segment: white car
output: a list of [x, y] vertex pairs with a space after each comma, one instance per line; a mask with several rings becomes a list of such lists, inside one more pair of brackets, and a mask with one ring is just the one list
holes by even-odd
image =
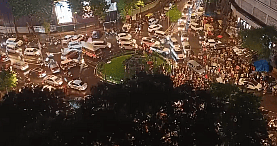
[[62, 55], [66, 55], [69, 51], [70, 52], [74, 50], [75, 51], [82, 52], [82, 45], [76, 45], [72, 46], [68, 48], [61, 49]]
[[159, 20], [154, 18], [150, 18], [148, 21], [148, 22], [149, 25], [153, 25], [157, 24]]
[[185, 8], [190, 9], [188, 8], [193, 8], [193, 2], [191, 1], [187, 1], [187, 2], [184, 7]]
[[191, 47], [189, 43], [190, 42], [182, 42], [183, 49], [185, 54], [187, 54], [191, 51]]
[[80, 90], [78, 91], [83, 91], [87, 89], [87, 83], [85, 83], [80, 80], [73, 80], [69, 82], [68, 83], [68, 87], [72, 88], [73, 89]]
[[186, 41], [188, 42], [189, 41], [189, 37], [187, 33], [181, 33], [181, 42]]
[[73, 36], [74, 35], [66, 35], [62, 41], [61, 40], [62, 44], [68, 44], [71, 40]]
[[8, 38], [6, 41], [6, 45], [10, 45], [21, 46], [23, 45], [23, 41], [16, 38]]
[[110, 49], [112, 47], [110, 42], [100, 41], [93, 41], [92, 44], [95, 49], [100, 49], [109, 48]]
[[187, 63], [187, 64], [191, 69], [200, 74], [204, 74], [205, 72], [204, 68], [197, 62], [194, 60], [189, 60]]
[[210, 47], [215, 47], [216, 43], [217, 42], [213, 39], [208, 39], [207, 41], [207, 45]]
[[187, 17], [188, 16], [184, 15], [179, 19], [178, 18], [178, 23], [186, 23], [187, 21]]
[[201, 16], [205, 13], [204, 8], [205, 7], [199, 7], [196, 12], [197, 15], [200, 16]]
[[80, 34], [79, 35], [75, 35], [73, 36], [71, 41], [83, 41], [84, 39], [84, 35]]
[[24, 55], [38, 56], [40, 56], [41, 55], [41, 51], [39, 49], [35, 48], [26, 48], [24, 51]]
[[161, 54], [168, 55], [170, 52], [169, 48], [164, 48], [160, 45], [156, 44], [158, 45], [155, 44], [154, 45], [150, 47], [150, 51], [151, 49], [153, 51]]
[[238, 84], [238, 85], [242, 85], [247, 86], [245, 87], [249, 89], [261, 91], [262, 89], [262, 85], [255, 80], [254, 79], [244, 78], [240, 78]]
[[137, 49], [138, 47], [138, 45], [132, 41], [128, 41], [130, 42], [123, 42], [118, 46], [122, 49], [124, 49], [128, 50]]
[[123, 32], [129, 32], [131, 28], [131, 24], [125, 23], [122, 28]]
[[191, 22], [190, 24], [190, 28], [195, 31], [202, 31], [203, 29], [203, 27], [202, 27], [198, 24], [194, 22]]
[[8, 44], [6, 47], [7, 52], [16, 53], [22, 53], [22, 49], [17, 47], [17, 46], [12, 44]]
[[186, 29], [186, 23], [178, 23], [178, 31], [185, 31]]
[[44, 84], [45, 83], [55, 86], [59, 86], [63, 84], [63, 82], [62, 78], [54, 75], [48, 75], [43, 79], [42, 83]]
[[162, 25], [158, 24], [156, 25], [150, 25], [148, 28], [148, 32], [151, 32], [149, 33], [154, 32], [161, 29], [162, 27]]
[[20, 61], [15, 61], [17, 62], [12, 62], [12, 66], [13, 68], [18, 69], [22, 71], [23, 71], [29, 68], [28, 63]]
[[118, 44], [121, 45], [119, 44], [123, 44], [126, 43], [124, 44], [131, 42], [136, 43], [136, 41], [137, 40], [133, 39], [122, 38], [118, 40]]
[[169, 41], [169, 45], [173, 48], [180, 48], [180, 45], [175, 37], [172, 37], [170, 43]]
[[145, 44], [147, 46], [151, 46], [156, 42], [153, 38], [147, 37], [143, 37], [141, 41], [141, 45]]
[[116, 38], [118, 42], [121, 38], [128, 39], [130, 39], [128, 40], [132, 39], [132, 38], [131, 34], [125, 33], [119, 33], [116, 37]]

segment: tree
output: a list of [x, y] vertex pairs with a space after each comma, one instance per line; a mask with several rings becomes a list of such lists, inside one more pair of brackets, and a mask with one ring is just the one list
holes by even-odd
[[275, 28], [276, 27], [270, 26], [265, 26], [267, 27], [248, 29], [246, 29], [239, 32], [239, 35], [242, 41], [242, 46], [248, 48], [257, 52], [259, 56], [259, 58], [269, 59], [270, 52], [270, 48], [272, 44], [273, 41], [274, 43], [277, 39], [277, 32]]
[[7, 70], [4, 70], [0, 71], [0, 91], [6, 91], [4, 90], [9, 91], [10, 89], [11, 88], [16, 87], [17, 83], [17, 80], [15, 72], [13, 72], [9, 70], [5, 71]]
[[177, 22], [179, 18], [180, 19], [182, 16], [182, 12], [178, 10], [176, 6], [173, 6], [172, 9], [171, 9], [166, 13], [167, 17], [169, 17], [170, 22]]

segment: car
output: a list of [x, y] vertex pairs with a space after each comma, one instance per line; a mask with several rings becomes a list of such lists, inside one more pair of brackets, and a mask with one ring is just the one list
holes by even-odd
[[197, 11], [196, 12], [197, 15], [200, 16], [201, 16], [205, 13], [204, 8], [205, 7], [200, 7], [202, 6], [198, 7]]
[[123, 43], [126, 43], [124, 44], [131, 42], [136, 43], [136, 40], [134, 39], [130, 39], [123, 38], [119, 39], [118, 43], [119, 45]]
[[154, 18], [150, 18], [148, 21], [148, 22], [149, 25], [153, 25], [157, 24], [159, 20]]
[[87, 83], [81, 82], [83, 81], [76, 79], [78, 80], [72, 80], [68, 82], [68, 87], [72, 88], [73, 89], [80, 90], [78, 91], [83, 91], [87, 89]]
[[126, 50], [137, 49], [138, 47], [138, 45], [132, 41], [128, 41], [130, 42], [123, 42], [118, 46], [122, 49], [128, 49]]
[[29, 73], [29, 74], [31, 77], [42, 78], [46, 76], [46, 71], [41, 68], [37, 67], [35, 67], [35, 68], [30, 70]]
[[191, 22], [190, 24], [190, 28], [195, 31], [202, 31], [203, 29], [203, 27], [202, 27], [198, 24], [194, 22]]
[[13, 68], [18, 69], [22, 71], [24, 71], [29, 68], [29, 67], [28, 63], [21, 61], [14, 61], [16, 62], [11, 62]]
[[178, 23], [178, 31], [185, 31], [186, 29], [186, 24], [182, 22], [183, 23]]
[[150, 51], [151, 50], [160, 54], [164, 55], [168, 55], [170, 52], [169, 48], [165, 48], [160, 45], [161, 44], [156, 43], [150, 47]]
[[179, 19], [178, 18], [178, 23], [186, 23], [187, 21], [187, 17], [188, 16], [184, 15]]
[[81, 45], [81, 42], [77, 40], [76, 41], [72, 41], [68, 43], [68, 48], [73, 47], [71, 46]]
[[44, 84], [46, 83], [54, 86], [61, 86], [63, 83], [63, 81], [61, 77], [53, 75], [47, 75], [42, 81], [43, 85]]
[[129, 32], [131, 28], [131, 24], [127, 23], [125, 23], [122, 27], [122, 31], [125, 32]]
[[35, 48], [26, 48], [24, 51], [24, 55], [36, 56], [40, 56], [41, 55], [41, 51], [39, 49]]
[[82, 52], [82, 45], [75, 45], [68, 48], [65, 48], [61, 49], [62, 55], [65, 55], [70, 52], [74, 50], [75, 51]]
[[148, 28], [148, 32], [150, 32], [151, 33], [161, 29], [162, 27], [162, 25], [158, 24], [154, 25], [150, 25]]
[[112, 47], [110, 42], [100, 41], [93, 41], [92, 44], [95, 49], [99, 49], [97, 48], [101, 49], [108, 48], [110, 49]]
[[16, 38], [8, 38], [6, 41], [6, 45], [12, 45], [19, 46], [19, 47], [23, 45], [23, 41]]
[[72, 50], [66, 53], [67, 54], [62, 54], [61, 56], [61, 60], [71, 59], [75, 59], [79, 60], [81, 55], [80, 56], [81, 52], [74, 50]]
[[61, 62], [60, 66], [62, 70], [64, 70], [72, 68], [76, 66], [77, 66], [77, 62], [73, 61], [75, 60], [69, 59], [68, 59], [61, 61]]
[[8, 44], [6, 47], [7, 52], [14, 53], [22, 53], [22, 49], [18, 47], [17, 46], [12, 44]]
[[100, 39], [102, 36], [102, 34], [100, 30], [96, 30], [92, 32], [92, 38], [95, 39]]
[[53, 74], [58, 73], [60, 72], [60, 68], [58, 64], [55, 60], [50, 60], [49, 67], [51, 71]]
[[62, 41], [62, 44], [68, 44], [71, 40], [73, 36], [74, 35], [67, 35], [62, 39], [61, 43]]
[[147, 37], [143, 37], [141, 41], [141, 45], [145, 44], [145, 45], [149, 47], [150, 46], [151, 46], [156, 42], [153, 38]]
[[183, 32], [181, 34], [181, 42], [185, 41], [188, 42], [189, 41], [189, 37], [187, 33]]
[[71, 41], [83, 41], [84, 39], [84, 35], [80, 34], [79, 35], [75, 35], [73, 36]]
[[255, 79], [247, 78], [240, 78], [238, 84], [238, 85], [242, 85], [247, 87], [246, 88], [254, 90], [262, 91], [262, 89], [263, 89], [261, 84], [256, 81]]
[[190, 22], [195, 22], [197, 18], [197, 14], [196, 13], [192, 13], [190, 18]]
[[197, 62], [194, 60], [189, 60], [187, 63], [187, 64], [191, 69], [200, 74], [203, 75], [205, 72], [204, 68]]
[[183, 49], [185, 54], [187, 54], [191, 51], [191, 47], [189, 43], [190, 42], [182, 42]]
[[132, 38], [131, 34], [125, 33], [119, 33], [116, 37], [117, 42], [118, 41], [122, 38], [127, 39], [132, 39]]
[[191, 9], [193, 8], [193, 2], [191, 1], [187, 1], [187, 2], [184, 7], [184, 8]]
[[203, 34], [202, 36], [201, 32], [198, 36], [199, 41], [199, 45], [203, 45], [202, 44], [205, 40], [205, 35]]
[[180, 45], [175, 37], [173, 37], [172, 37], [170, 42], [169, 40], [169, 45], [173, 48], [177, 48], [175, 47], [180, 48]]
[[210, 47], [215, 47], [216, 43], [217, 42], [213, 39], [208, 39], [207, 41], [207, 45]]

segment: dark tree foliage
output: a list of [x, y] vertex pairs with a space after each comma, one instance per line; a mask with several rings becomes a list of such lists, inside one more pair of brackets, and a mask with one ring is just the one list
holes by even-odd
[[[141, 73], [120, 85], [113, 85], [101, 82], [98, 86], [91, 89], [92, 93], [91, 98], [83, 101], [79, 101], [80, 108], [71, 110], [71, 114], [66, 114], [54, 115], [47, 107], [59, 101], [60, 98], [50, 99], [54, 101], [45, 100], [32, 100], [39, 98], [48, 99], [59, 94], [46, 92], [46, 94], [38, 90], [27, 89], [21, 93], [9, 93], [10, 98], [5, 99], [0, 107], [1, 115], [1, 125], [4, 129], [4, 134], [9, 129], [16, 132], [10, 132], [6, 140], [16, 139], [16, 145], [36, 145], [72, 145], [76, 146], [81, 145], [160, 145], [158, 146], [176, 145], [261, 145], [263, 139], [268, 139], [266, 127], [266, 123], [259, 109], [260, 105], [260, 98], [253, 95], [242, 92], [236, 87], [231, 85], [217, 84], [212, 85], [211, 89], [206, 91], [200, 90], [194, 90], [190, 85], [183, 85], [177, 88], [173, 88], [172, 83], [169, 77], [162, 75], [148, 75]], [[7, 109], [13, 113], [12, 115], [7, 115]], [[54, 107], [55, 111], [60, 108]], [[15, 97], [21, 97], [20, 100]], [[23, 121], [29, 121], [27, 124]], [[34, 111], [30, 111], [31, 107]]]

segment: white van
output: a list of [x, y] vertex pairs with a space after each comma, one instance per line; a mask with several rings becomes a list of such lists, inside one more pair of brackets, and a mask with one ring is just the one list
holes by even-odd
[[174, 47], [176, 48], [171, 49], [171, 53], [173, 58], [176, 62], [183, 62], [185, 57], [185, 56], [182, 51], [179, 47]]
[[29, 65], [28, 67], [28, 63], [21, 61], [15, 61], [17, 62], [12, 62], [12, 64], [13, 68], [22, 70], [23, 71], [27, 69], [28, 69]]
[[10, 44], [6, 46], [6, 48], [7, 52], [16, 53], [22, 53], [22, 49], [17, 47], [17, 46]]
[[189, 60], [187, 63], [187, 64], [191, 69], [200, 74], [204, 74], [205, 72], [205, 71], [201, 65], [197, 62], [194, 60]]

